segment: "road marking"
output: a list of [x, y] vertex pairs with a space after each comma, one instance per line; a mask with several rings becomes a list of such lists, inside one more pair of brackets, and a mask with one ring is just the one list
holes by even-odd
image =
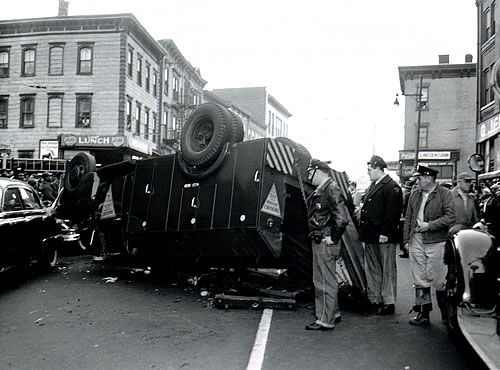
[[267, 341], [270, 326], [272, 317], [273, 309], [264, 309], [259, 326], [254, 344], [247, 367], [247, 370], [260, 370], [262, 367]]

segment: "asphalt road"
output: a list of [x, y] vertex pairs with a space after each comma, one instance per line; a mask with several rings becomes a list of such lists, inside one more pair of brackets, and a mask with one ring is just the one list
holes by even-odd
[[[0, 286], [0, 369], [243, 369], [247, 368], [263, 313], [263, 310], [231, 309], [227, 310], [214, 308], [210, 295], [203, 296], [203, 278], [197, 286], [156, 279], [141, 272], [132, 273], [132, 268], [103, 262], [93, 262], [89, 256], [68, 256], [61, 259], [57, 269], [50, 274], [29, 276], [14, 283], [3, 280]], [[383, 317], [344, 311], [342, 321], [333, 332], [312, 332], [304, 330], [304, 325], [313, 321], [311, 302], [301, 302], [295, 311], [281, 310], [266, 311], [270, 320], [266, 340], [261, 345], [263, 369], [478, 369], [482, 366], [469, 348], [460, 346], [449, 338], [445, 327], [439, 322], [439, 312], [433, 311], [431, 327], [420, 328], [408, 325], [408, 312], [412, 304], [412, 291], [408, 261], [399, 259], [399, 298], [395, 315]]]

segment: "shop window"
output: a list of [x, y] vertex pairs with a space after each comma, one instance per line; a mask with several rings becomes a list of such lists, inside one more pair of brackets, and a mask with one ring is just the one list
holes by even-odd
[[50, 48], [49, 55], [49, 75], [62, 75], [63, 73], [63, 56], [64, 48], [61, 46], [53, 46]]
[[86, 46], [81, 46], [79, 47], [78, 56], [78, 74], [92, 74], [92, 60], [93, 48], [88, 45], [84, 45]]
[[26, 96], [21, 98], [21, 106], [20, 123], [20, 127], [34, 127], [34, 113], [35, 97], [33, 96]]
[[92, 101], [91, 96], [87, 95], [78, 95], [76, 101], [76, 122], [75, 127], [80, 128], [91, 128], [91, 107]]
[[10, 57], [9, 53], [9, 49], [0, 49], [0, 77], [8, 77], [9, 75], [9, 57]]
[[52, 128], [58, 128], [62, 127], [62, 103], [63, 99], [61, 95], [55, 95], [49, 96], [48, 103], [48, 118], [47, 127]]
[[8, 97], [0, 97], [0, 128], [7, 128], [8, 126]]
[[22, 76], [31, 76], [35, 75], [36, 52], [34, 48], [27, 48], [23, 50], [22, 57]]

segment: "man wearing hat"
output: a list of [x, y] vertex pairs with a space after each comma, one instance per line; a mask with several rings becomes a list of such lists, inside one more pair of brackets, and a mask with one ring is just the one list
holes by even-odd
[[477, 206], [475, 198], [470, 192], [474, 176], [466, 172], [462, 172], [457, 177], [457, 186], [452, 189], [451, 191], [456, 213], [456, 220], [454, 225], [449, 230], [450, 234], [454, 234], [460, 230], [467, 228], [472, 228], [478, 221]]
[[409, 258], [413, 276], [415, 291], [415, 304], [412, 309], [418, 314], [408, 322], [412, 325], [426, 325], [430, 324], [429, 315], [432, 310], [431, 287], [436, 290], [437, 302], [444, 322], [445, 318], [445, 299], [446, 295], [445, 288], [445, 282], [447, 270], [443, 260], [446, 240], [447, 240], [449, 227], [455, 223], [455, 208], [450, 190], [436, 184], [436, 177], [439, 171], [419, 165], [415, 174], [418, 186], [411, 194], [409, 200], [405, 218], [404, 231], [404, 242], [409, 251]]
[[316, 159], [312, 159], [307, 170], [308, 174], [308, 180], [317, 188], [307, 197], [309, 235], [312, 240], [313, 268], [313, 282], [315, 289], [315, 311], [316, 321], [306, 326], [306, 330], [331, 330], [335, 328], [336, 317], [341, 317], [337, 314], [338, 306], [337, 295], [338, 287], [336, 277], [336, 259], [340, 253], [340, 239], [347, 225], [347, 211], [338, 185], [330, 176], [330, 167], [326, 163]]
[[381, 157], [375, 155], [367, 162], [368, 168], [368, 174], [372, 182], [366, 193], [364, 201], [361, 207], [359, 234], [360, 241], [364, 242], [365, 250], [365, 268], [367, 283], [367, 292], [368, 298], [379, 315], [390, 315], [395, 313], [395, 306], [397, 291], [397, 280], [396, 257], [397, 246], [400, 239], [398, 228], [402, 209], [402, 192], [400, 187], [384, 170], [387, 166], [385, 162]]

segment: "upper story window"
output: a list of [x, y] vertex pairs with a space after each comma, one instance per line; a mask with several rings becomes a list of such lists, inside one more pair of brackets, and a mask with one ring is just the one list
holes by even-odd
[[132, 50], [128, 50], [127, 57], [127, 73], [129, 77], [132, 77], [133, 73], [133, 52]]
[[157, 72], [154, 70], [153, 72], [152, 79], [153, 95], [156, 96], [157, 96]]
[[482, 18], [482, 42], [485, 42], [492, 37], [495, 33], [495, 9], [496, 3], [492, 2], [491, 6], [483, 11]]
[[419, 138], [419, 149], [424, 149], [428, 147], [428, 127], [420, 127]]
[[92, 63], [93, 49], [91, 45], [82, 45], [79, 47], [78, 54], [78, 74], [91, 74], [92, 72]]
[[140, 135], [141, 123], [141, 105], [138, 103], [137, 102], [135, 115], [136, 125], [135, 129], [136, 127], [135, 133], [138, 135]]
[[137, 62], [137, 84], [140, 86], [142, 86], [142, 58], [139, 56], [138, 55]]
[[164, 70], [164, 91], [167, 96], [169, 95], [169, 70], [170, 69], [166, 68]]
[[0, 48], [0, 77], [8, 77], [9, 75], [9, 49], [4, 49]]
[[481, 101], [480, 103], [482, 107], [488, 104], [493, 101], [494, 101], [494, 92], [490, 83], [491, 77], [491, 73], [493, 65], [491, 67], [484, 69], [481, 78], [482, 85], [481, 90], [482, 88], [482, 93], [480, 97]]
[[146, 64], [145, 73], [145, 88], [148, 93], [150, 90], [150, 65], [148, 64]]
[[[429, 87], [427, 86], [422, 86], [420, 100], [420, 105], [421, 109], [425, 110], [429, 108], [429, 98], [428, 100], [429, 92]], [[417, 95], [416, 104], [416, 108], [414, 109], [418, 110], [418, 106], [419, 102], [418, 100], [418, 96]]]
[[149, 127], [150, 113], [149, 109], [145, 108], [143, 133], [145, 139], [148, 139], [149, 137]]
[[173, 100], [179, 100], [179, 88], [180, 88], [179, 84], [179, 80], [177, 76], [173, 76], [172, 81], [172, 82]]
[[0, 128], [7, 128], [8, 126], [8, 97], [3, 96], [5, 97], [0, 96]]
[[62, 127], [62, 109], [63, 95], [49, 95], [48, 102], [48, 114], [47, 127], [52, 128], [58, 128]]
[[84, 128], [91, 128], [91, 114], [92, 96], [89, 94], [78, 94], [76, 101], [76, 120], [75, 127]]
[[63, 46], [59, 45], [55, 46], [51, 46], [50, 48], [49, 55], [49, 75], [62, 75], [63, 73], [63, 56], [64, 50]]
[[21, 101], [20, 108], [21, 106], [20, 119], [20, 127], [34, 127], [34, 117], [35, 95], [25, 96], [21, 97]]
[[127, 98], [126, 105], [126, 130], [129, 131], [131, 130], [132, 116], [132, 102], [131, 98]]
[[23, 49], [22, 58], [22, 75], [25, 76], [30, 76], [35, 75], [36, 52], [35, 48], [29, 47], [31, 48], [27, 48]]

